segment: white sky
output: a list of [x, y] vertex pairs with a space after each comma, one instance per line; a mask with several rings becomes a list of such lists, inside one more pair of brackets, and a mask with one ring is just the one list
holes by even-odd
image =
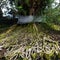
[[55, 1], [59, 3], [59, 0], [55, 0]]
[[[52, 8], [54, 8], [58, 6], [60, 2], [60, 0], [55, 0], [52, 4]], [[57, 3], [57, 4], [56, 5], [56, 3]]]

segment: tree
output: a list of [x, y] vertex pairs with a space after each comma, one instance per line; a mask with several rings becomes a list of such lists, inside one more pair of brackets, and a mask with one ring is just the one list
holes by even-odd
[[[0, 8], [3, 8], [1, 9], [5, 8], [7, 10], [3, 13], [5, 14], [11, 11], [13, 11], [12, 14], [15, 14], [17, 12], [17, 14], [24, 15], [41, 15], [44, 11], [46, 8], [47, 6], [47, 8], [51, 6], [51, 3], [55, 0], [0, 0]], [[17, 7], [18, 12], [16, 10]]]
[[[44, 9], [47, 7], [51, 6], [51, 3], [55, 0], [15, 0], [15, 3], [18, 10], [21, 15], [23, 11], [24, 14], [22, 15], [41, 15], [39, 14], [43, 13]], [[28, 12], [29, 12], [29, 13], [28, 14]]]
[[[43, 16], [45, 16], [44, 19], [46, 19], [46, 23], [50, 23], [51, 24], [51, 23], [54, 23], [54, 24], [60, 24], [59, 22], [60, 22], [60, 17], [59, 17], [60, 16], [60, 3], [54, 2], [55, 6], [51, 6], [51, 7], [49, 7], [48, 9], [46, 9]], [[56, 3], [56, 4], [55, 4]], [[57, 4], [57, 5], [56, 5]]]

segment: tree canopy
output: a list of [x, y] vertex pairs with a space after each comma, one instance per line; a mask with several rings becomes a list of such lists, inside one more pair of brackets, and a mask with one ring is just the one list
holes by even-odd
[[[18, 10], [18, 14], [23, 15], [39, 15], [43, 13], [45, 9], [50, 7], [54, 0], [1, 0], [0, 2], [0, 6], [3, 10], [3, 8], [7, 8], [6, 11], [6, 12], [12, 10], [10, 9], [15, 10], [18, 9], [16, 10]], [[15, 8], [16, 8], [17, 9], [15, 9]]]
[[19, 12], [19, 14], [24, 15], [40, 15], [42, 12], [43, 14], [43, 12], [46, 8], [47, 6], [47, 8], [51, 6], [51, 3], [55, 0], [15, 0], [15, 4]]

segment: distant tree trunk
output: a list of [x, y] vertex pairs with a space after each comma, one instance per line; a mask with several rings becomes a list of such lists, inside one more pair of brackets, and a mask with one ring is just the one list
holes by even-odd
[[2, 11], [0, 7], [0, 18], [2, 18]]
[[39, 0], [30, 0], [30, 6], [31, 4], [30, 9], [30, 15], [36, 15], [39, 9], [40, 9], [41, 3], [43, 1]]
[[34, 15], [34, 0], [30, 0], [30, 5], [31, 3], [30, 9], [29, 15], [30, 13], [30, 15]]

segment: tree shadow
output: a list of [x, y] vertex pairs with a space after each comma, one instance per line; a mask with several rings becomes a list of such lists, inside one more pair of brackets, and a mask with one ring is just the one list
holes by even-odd
[[0, 34], [1, 34], [7, 31], [9, 28], [17, 23], [17, 19], [8, 19], [4, 17], [5, 18], [1, 18], [0, 21]]

